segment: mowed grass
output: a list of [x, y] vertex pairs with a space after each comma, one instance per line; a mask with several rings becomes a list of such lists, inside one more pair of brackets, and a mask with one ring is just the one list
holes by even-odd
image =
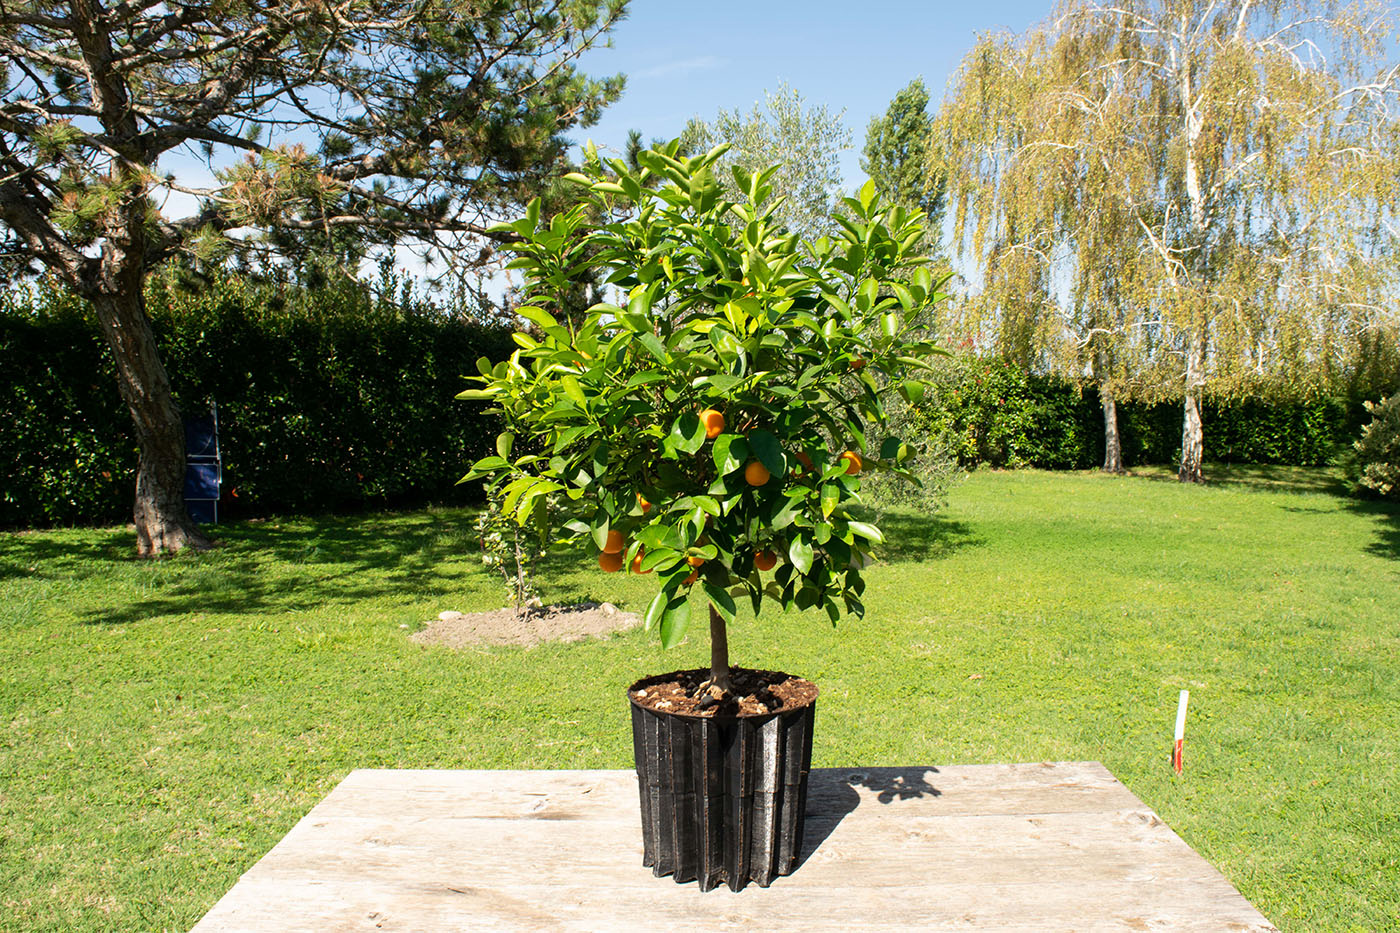
[[[1179, 487], [1164, 470], [1120, 478], [1081, 473], [974, 473], [937, 518], [890, 515], [884, 559], [869, 571], [868, 616], [834, 628], [817, 613], [742, 620], [731, 637], [735, 663], [782, 668], [815, 679], [822, 687], [815, 766], [913, 765], [1099, 759], [1284, 930], [1394, 929], [1400, 886], [1400, 509], [1343, 499], [1323, 471], [1217, 469], [1211, 487]], [[7, 930], [185, 930], [351, 768], [627, 768], [631, 754], [623, 688], [639, 675], [707, 663], [703, 632], [669, 653], [640, 631], [584, 643], [456, 652], [412, 644], [406, 635], [443, 609], [480, 610], [501, 605], [500, 586], [481, 571], [469, 512], [449, 510], [380, 516], [269, 521], [220, 528], [221, 549], [153, 564], [130, 559], [130, 532], [78, 530], [0, 536], [0, 926]], [[653, 580], [603, 575], [583, 556], [550, 558], [542, 581], [546, 600], [606, 599], [640, 612]], [[1177, 694], [1191, 689], [1185, 777], [1175, 778], [1167, 765]]]

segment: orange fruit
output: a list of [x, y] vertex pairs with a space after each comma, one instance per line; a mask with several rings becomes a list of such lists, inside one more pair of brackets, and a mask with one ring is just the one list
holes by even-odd
[[856, 358], [851, 361], [850, 366], [851, 370], [858, 372], [866, 366], [866, 361], [862, 358]]
[[636, 494], [636, 498], [638, 505], [642, 511], [644, 513], [648, 512], [653, 505], [643, 497], [641, 493]]
[[802, 466], [792, 472], [798, 475], [814, 470], [814, 465], [812, 459], [805, 451], [800, 450], [795, 452], [795, 456]]
[[613, 573], [621, 569], [624, 559], [622, 553], [611, 553], [605, 552], [599, 554], [598, 560], [598, 564], [601, 569], [608, 573]]
[[687, 557], [686, 560], [689, 565], [695, 568], [699, 568], [704, 564], [706, 559], [702, 557], [693, 555]]
[[697, 582], [699, 576], [698, 571], [693, 571], [683, 580], [683, 585], [689, 586]]
[[850, 475], [858, 474], [862, 471], [863, 465], [861, 458], [858, 453], [848, 450], [840, 455], [840, 459], [847, 462], [846, 473]]
[[777, 555], [770, 548], [763, 551], [756, 553], [754, 557], [754, 564], [757, 569], [761, 571], [767, 571], [772, 569], [777, 563]]
[[769, 470], [760, 462], [756, 460], [751, 462], [746, 466], [744, 474], [746, 481], [752, 486], [758, 487], [766, 484], [771, 477]]
[[643, 552], [639, 549], [631, 564], [631, 572], [635, 574], [652, 573], [652, 570], [642, 570], [641, 565], [643, 557]]
[[713, 439], [724, 431], [725, 421], [722, 413], [714, 409], [705, 409], [700, 414], [700, 419], [705, 427], [707, 439]]
[[609, 530], [606, 537], [606, 542], [603, 548], [603, 553], [614, 554], [619, 553], [623, 550], [625, 543], [625, 539], [621, 532], [614, 530]]

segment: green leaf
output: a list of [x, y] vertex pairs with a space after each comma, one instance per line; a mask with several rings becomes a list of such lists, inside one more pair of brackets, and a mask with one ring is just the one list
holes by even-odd
[[840, 487], [833, 484], [824, 484], [821, 488], [821, 510], [824, 518], [829, 517], [840, 501]]
[[732, 596], [724, 589], [705, 581], [703, 587], [711, 604], [716, 610], [726, 623], [732, 624], [735, 620], [736, 614], [736, 605]]
[[889, 311], [881, 316], [881, 329], [884, 336], [891, 338], [895, 337], [898, 333], [900, 326], [900, 320], [898, 314]]
[[499, 394], [499, 390], [495, 388], [488, 389], [472, 389], [464, 390], [456, 394], [455, 398], [459, 400], [486, 400], [491, 399]]
[[814, 553], [810, 542], [799, 536], [794, 538], [789, 547], [788, 554], [789, 560], [793, 566], [803, 574], [811, 571]]
[[500, 457], [507, 459], [510, 457], [511, 452], [515, 438], [514, 434], [507, 431], [497, 435], [495, 446]]
[[637, 338], [647, 350], [659, 361], [663, 363], [669, 363], [669, 357], [664, 344], [653, 333], [643, 333]]
[[559, 326], [558, 321], [547, 312], [540, 308], [532, 306], [522, 306], [515, 309], [516, 313], [521, 317], [538, 325], [543, 329]]
[[587, 399], [577, 378], [572, 375], [566, 375], [560, 378], [560, 382], [567, 396], [574, 401], [581, 407], [586, 407], [587, 403]]
[[893, 437], [886, 437], [882, 442], [880, 447], [879, 458], [883, 460], [891, 460], [896, 458], [901, 445], [900, 439]]
[[722, 434], [714, 439], [712, 454], [714, 462], [718, 471], [721, 476], [737, 470], [747, 462], [751, 454], [749, 443], [743, 436], [735, 434]]
[[748, 435], [749, 445], [759, 460], [769, 471], [773, 476], [781, 478], [786, 475], [787, 467], [785, 456], [778, 439], [770, 432], [766, 430], [757, 430]]
[[644, 318], [649, 314], [653, 299], [653, 293], [651, 288], [645, 288], [639, 290], [630, 300], [628, 306], [628, 313]]
[[600, 509], [596, 514], [590, 528], [591, 535], [595, 544], [600, 551], [605, 549], [610, 528], [610, 516]]
[[657, 593], [648, 606], [644, 619], [645, 630], [649, 631], [663, 616], [671, 597], [666, 591], [662, 590]]
[[868, 523], [853, 520], [848, 522], [848, 528], [855, 534], [877, 543], [881, 543], [884, 539], [882, 534], [876, 526]]
[[694, 454], [704, 445], [706, 438], [706, 428], [694, 411], [686, 411], [673, 423], [670, 434], [671, 446], [675, 449], [688, 454]]
[[659, 621], [661, 639], [663, 647], [669, 649], [680, 643], [684, 636], [690, 614], [690, 608], [687, 595], [681, 594], [669, 601]]

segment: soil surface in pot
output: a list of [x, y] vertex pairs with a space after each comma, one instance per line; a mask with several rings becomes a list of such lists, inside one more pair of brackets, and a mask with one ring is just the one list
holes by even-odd
[[635, 627], [641, 623], [637, 614], [620, 611], [610, 603], [581, 603], [575, 605], [528, 608], [520, 612], [511, 608], [475, 613], [444, 611], [424, 629], [409, 636], [414, 641], [424, 644], [437, 644], [458, 648], [480, 645], [532, 645], [548, 641], [574, 641]]
[[667, 673], [639, 681], [630, 691], [631, 698], [644, 708], [667, 713], [703, 717], [724, 716], [759, 716], [799, 709], [815, 702], [819, 689], [810, 681], [781, 672], [735, 668], [730, 671], [735, 693], [728, 697], [719, 696], [716, 689], [700, 690], [710, 678], [709, 668]]

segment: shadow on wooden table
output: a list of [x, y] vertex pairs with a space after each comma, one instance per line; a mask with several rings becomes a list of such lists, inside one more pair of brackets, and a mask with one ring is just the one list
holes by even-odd
[[842, 821], [862, 803], [862, 795], [857, 788], [875, 792], [875, 801], [886, 806], [896, 800], [941, 796], [941, 792], [929, 782], [928, 776], [939, 772], [934, 767], [877, 767], [873, 768], [831, 768], [813, 769], [810, 774], [803, 848], [798, 863], [799, 868], [825, 841]]

